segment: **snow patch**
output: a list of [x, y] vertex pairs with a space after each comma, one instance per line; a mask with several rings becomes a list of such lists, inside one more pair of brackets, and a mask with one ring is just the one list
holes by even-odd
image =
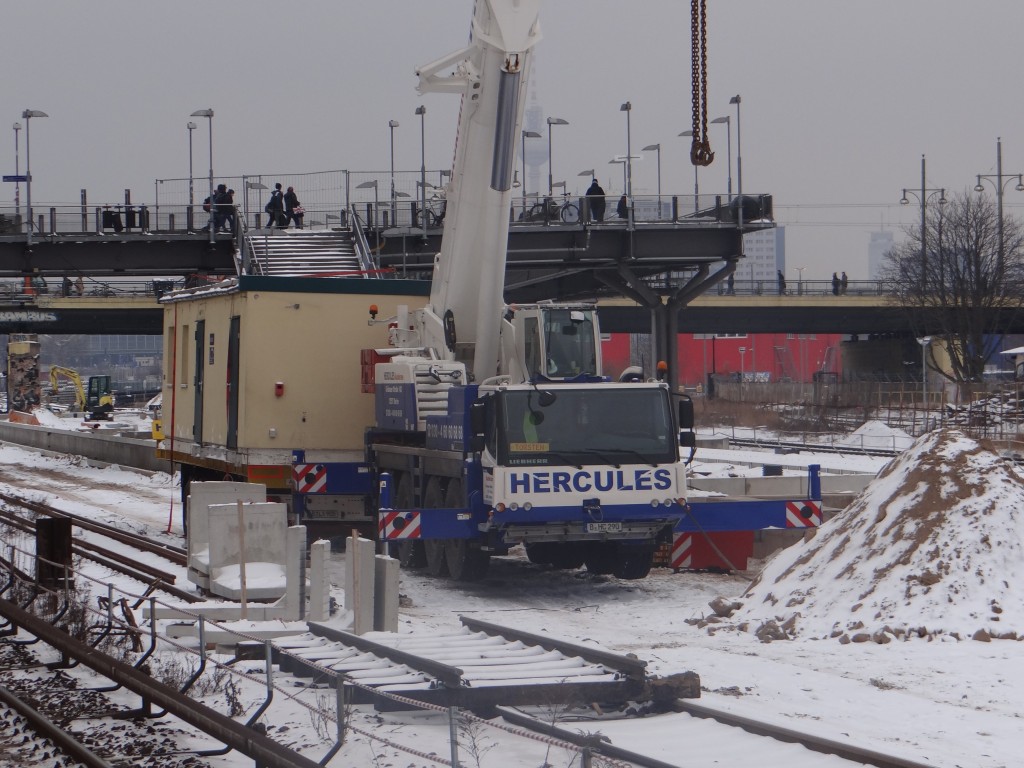
[[972, 440], [956, 429], [945, 429], [926, 434], [884, 468], [877, 479], [841, 513], [821, 527], [813, 538], [778, 552], [742, 596], [743, 606], [730, 619], [754, 630], [769, 625], [783, 628], [787, 636], [839, 637], [842, 641], [872, 639], [882, 642], [907, 635], [1015, 639], [1024, 633], [1024, 593], [1016, 587], [1024, 576], [1024, 484], [1010, 463], [999, 457], [990, 445]]

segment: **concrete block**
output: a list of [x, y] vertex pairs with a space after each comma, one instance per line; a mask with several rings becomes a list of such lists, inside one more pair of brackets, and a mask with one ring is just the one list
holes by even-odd
[[285, 602], [286, 608], [286, 620], [301, 620], [305, 618], [306, 580], [306, 526], [291, 526], [287, 531], [286, 571], [287, 575], [286, 596]]
[[375, 543], [367, 539], [350, 537], [346, 540], [345, 579], [345, 607], [353, 614], [353, 633], [363, 634], [372, 630], [374, 621], [374, 571]]
[[375, 555], [374, 631], [398, 632], [399, 583], [399, 560], [384, 555]]
[[189, 523], [187, 527], [188, 567], [188, 579], [204, 589], [209, 589], [209, 536], [208, 507], [212, 504], [227, 504], [240, 500], [244, 502], [266, 502], [266, 486], [259, 484], [236, 482], [215, 482], [195, 482], [190, 484], [190, 491], [186, 505], [186, 513]]
[[[212, 504], [208, 505], [210, 593], [240, 601], [242, 595], [242, 565], [244, 561], [246, 600], [270, 600], [282, 597], [286, 590], [287, 532], [287, 513], [285, 504], [274, 502], [251, 502], [242, 504], [242, 523], [244, 530], [240, 528], [238, 504]], [[244, 554], [240, 545], [244, 539]]]
[[330, 600], [330, 585], [327, 570], [327, 564], [330, 552], [330, 542], [326, 540], [318, 540], [311, 545], [309, 554], [310, 566], [310, 593], [308, 616], [309, 621], [325, 621], [329, 618]]

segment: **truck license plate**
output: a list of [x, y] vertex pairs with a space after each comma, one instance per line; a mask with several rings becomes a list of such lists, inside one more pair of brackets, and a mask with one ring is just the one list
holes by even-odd
[[614, 533], [621, 532], [622, 528], [621, 522], [601, 522], [597, 523], [586, 523], [586, 529], [588, 533]]

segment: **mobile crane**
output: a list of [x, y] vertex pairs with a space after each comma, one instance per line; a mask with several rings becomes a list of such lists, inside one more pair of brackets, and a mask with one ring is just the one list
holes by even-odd
[[[541, 36], [538, 15], [540, 0], [480, 0], [475, 4], [470, 45], [419, 70], [420, 92], [460, 93], [462, 102], [442, 245], [435, 261], [429, 302], [421, 309], [370, 323], [388, 322], [390, 347], [367, 355], [376, 392], [376, 425], [369, 433], [368, 455], [385, 482], [378, 534], [396, 546], [406, 567], [426, 566], [431, 573], [469, 581], [483, 576], [490, 556], [523, 542], [531, 559], [564, 567], [580, 566], [626, 578], [643, 578], [649, 571], [657, 542], [667, 541], [684, 514], [685, 468], [679, 461], [680, 430], [692, 427], [692, 405], [685, 399], [675, 408], [667, 385], [659, 382], [611, 382], [602, 375], [598, 319], [594, 306], [545, 303], [510, 308], [503, 299], [512, 174], [532, 53]], [[693, 445], [693, 433], [686, 430], [683, 443]]]

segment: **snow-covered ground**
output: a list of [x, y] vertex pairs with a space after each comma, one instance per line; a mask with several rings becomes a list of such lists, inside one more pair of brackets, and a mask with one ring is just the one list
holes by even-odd
[[[462, 614], [642, 657], [661, 676], [692, 669], [702, 677], [704, 703], [925, 763], [940, 768], [994, 768], [1020, 765], [1024, 739], [1024, 641], [984, 639], [998, 633], [1024, 633], [1021, 586], [1022, 490], [1016, 471], [956, 433], [917, 443], [847, 510], [824, 527], [816, 538], [776, 555], [755, 585], [756, 571], [726, 575], [656, 571], [644, 581], [622, 581], [581, 571], [551, 571], [518, 557], [496, 558], [487, 581], [467, 586], [403, 571], [400, 631], [455, 629]], [[89, 469], [70, 459], [49, 459], [9, 446], [0, 447], [0, 490], [29, 494], [80, 514], [115, 520], [181, 542], [177, 490], [169, 478], [116, 469]], [[849, 764], [727, 729], [715, 730], [682, 714], [641, 719], [558, 723], [563, 727], [606, 734], [619, 746], [641, 750], [672, 764], [804, 768]], [[352, 721], [357, 728], [424, 751], [447, 755], [448, 721], [436, 714], [378, 714], [361, 708]], [[483, 743], [500, 745], [479, 759], [480, 766], [569, 766], [572, 757], [483, 728]], [[330, 765], [416, 766], [433, 764], [356, 733]], [[317, 760], [331, 743], [317, 734], [305, 710], [277, 702], [271, 735], [287, 726], [290, 741], [312, 745], [305, 754]], [[815, 463], [876, 472], [883, 462], [862, 457], [759, 454], [771, 464]], [[740, 466], [759, 461], [756, 452], [700, 452], [700, 471], [747, 471]], [[720, 595], [743, 604], [732, 616], [713, 620], [709, 602]], [[756, 631], [767, 619], [779, 624], [777, 640], [763, 643]], [[239, 755], [208, 759], [211, 766], [250, 765]], [[339, 602], [343, 554], [331, 555]], [[859, 632], [861, 621], [867, 642], [843, 642]]]

